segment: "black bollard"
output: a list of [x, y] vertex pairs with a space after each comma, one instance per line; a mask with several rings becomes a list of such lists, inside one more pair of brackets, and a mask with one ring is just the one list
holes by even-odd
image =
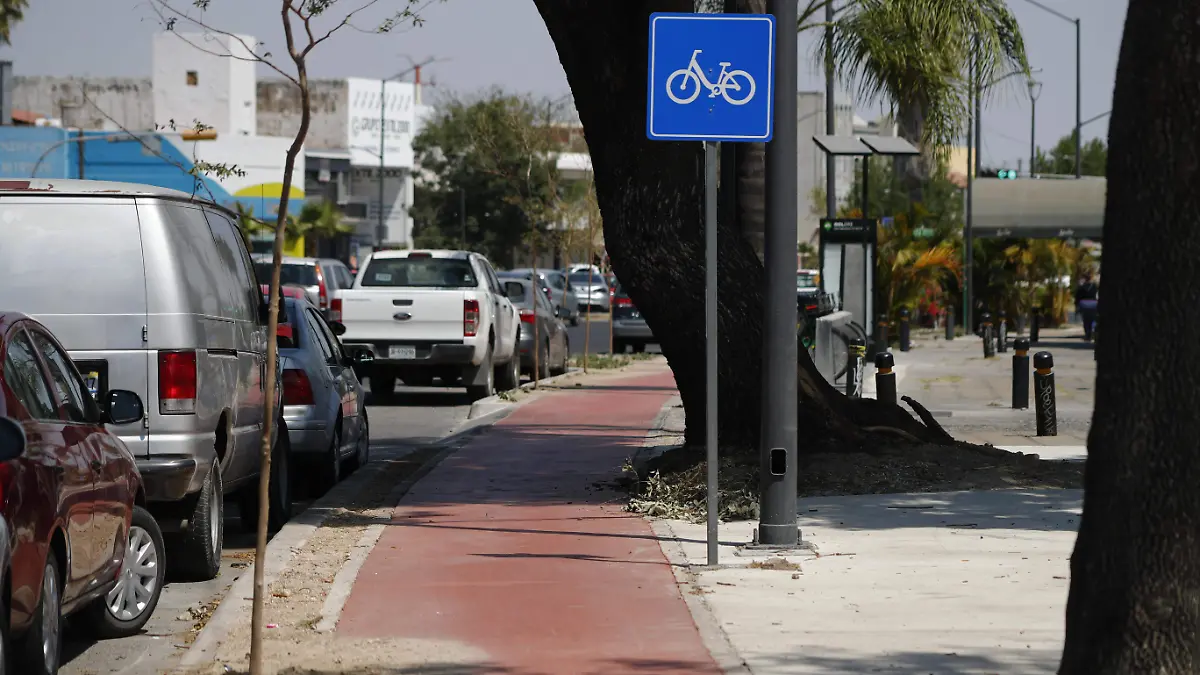
[[997, 351], [1003, 353], [1008, 351], [1007, 342], [1007, 321], [1005, 313], [1002, 309], [998, 314], [998, 319], [996, 327]]
[[910, 351], [910, 321], [909, 310], [906, 308], [901, 308], [899, 312], [899, 345], [900, 351], [905, 352]]
[[944, 316], [944, 328], [945, 334], [944, 336], [947, 341], [953, 340], [955, 336], [956, 326], [953, 308], [951, 307], [947, 307]]
[[894, 363], [894, 356], [888, 352], [881, 352], [875, 355], [877, 400], [895, 405], [897, 404], [897, 391], [896, 376], [893, 371]]
[[1028, 351], [1030, 346], [1027, 338], [1017, 338], [1014, 342], [1014, 354], [1012, 358], [1013, 373], [1012, 380], [1012, 409], [1027, 409], [1029, 405], [1029, 371], [1030, 367]]
[[1041, 308], [1036, 306], [1032, 309], [1030, 336], [1030, 345], [1039, 343], [1039, 338], [1041, 318]]
[[847, 365], [845, 377], [845, 393], [848, 398], [861, 398], [861, 379], [862, 374], [858, 369], [858, 363], [860, 359], [864, 358], [866, 349], [864, 341], [858, 337], [850, 339], [847, 357]]
[[995, 355], [995, 346], [993, 334], [993, 327], [990, 313], [984, 312], [980, 317], [981, 322], [980, 327], [980, 331], [983, 343], [984, 358], [993, 358]]
[[1036, 429], [1037, 436], [1057, 436], [1056, 399], [1053, 369], [1053, 359], [1051, 353], [1046, 351], [1042, 351], [1035, 354], [1033, 358]]
[[873, 347], [872, 358], [879, 353], [888, 351], [889, 343], [889, 322], [887, 314], [880, 314], [878, 318], [877, 325], [876, 341]]

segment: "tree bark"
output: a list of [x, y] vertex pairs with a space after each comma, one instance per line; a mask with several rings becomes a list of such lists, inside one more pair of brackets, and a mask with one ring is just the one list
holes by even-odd
[[[703, 148], [701, 144], [651, 141], [645, 137], [646, 85], [649, 14], [653, 11], [691, 12], [692, 0], [622, 0], [619, 9], [609, 0], [534, 0], [556, 46], [574, 96], [591, 155], [606, 241], [614, 270], [654, 332], [674, 374], [686, 413], [686, 444], [702, 448], [705, 427], [704, 314]], [[760, 430], [764, 269], [738, 222], [718, 224], [719, 267], [720, 417], [718, 424], [721, 446], [757, 453]], [[810, 440], [834, 437], [862, 441], [862, 427], [883, 426], [895, 428], [908, 437], [941, 442], [949, 439], [942, 431], [926, 428], [899, 407], [846, 399], [823, 379], [808, 356], [801, 356], [798, 372], [800, 396], [798, 423]]]
[[[1193, 292], [1200, 284], [1200, 230], [1200, 193], [1195, 188], [1200, 182], [1200, 111], [1195, 104], [1200, 85], [1200, 5], [1191, 0], [1130, 0], [1115, 84], [1107, 171], [1109, 178], [1104, 230], [1106, 260], [1105, 315], [1120, 318], [1105, 325], [1099, 355], [1095, 410], [1088, 445], [1084, 511], [1072, 559], [1061, 674], [1152, 673], [1167, 675], [1200, 672], [1200, 480], [1199, 426], [1195, 412], [1200, 405], [1200, 344], [1192, 337], [1200, 328]], [[1164, 318], [1169, 316], [1172, 339], [1161, 332]]]

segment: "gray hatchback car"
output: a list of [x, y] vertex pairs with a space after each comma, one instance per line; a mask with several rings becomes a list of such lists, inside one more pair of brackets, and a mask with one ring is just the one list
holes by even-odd
[[294, 459], [296, 476], [308, 478], [312, 491], [322, 495], [338, 483], [344, 472], [354, 471], [369, 460], [369, 427], [363, 388], [354, 371], [354, 366], [370, 365], [371, 353], [358, 349], [353, 357], [347, 354], [336, 335], [342, 328], [340, 324], [329, 325], [310, 302], [289, 297], [286, 301], [287, 325], [282, 325], [278, 337], [282, 371], [283, 409]]

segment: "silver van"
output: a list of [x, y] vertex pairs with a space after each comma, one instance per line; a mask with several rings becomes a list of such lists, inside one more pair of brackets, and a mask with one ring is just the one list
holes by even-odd
[[[168, 558], [175, 573], [194, 579], [212, 579], [219, 570], [223, 536], [223, 494], [236, 494], [243, 524], [253, 530], [258, 518], [257, 489], [266, 374], [266, 306], [234, 213], [182, 192], [141, 185], [74, 180], [0, 180], [0, 308], [24, 312], [48, 326], [68, 350], [100, 401], [111, 388], [135, 391], [146, 403], [143, 421], [111, 428], [134, 454], [144, 479], [148, 505], [168, 537]], [[269, 515], [276, 528], [291, 515], [286, 431], [274, 438]]]

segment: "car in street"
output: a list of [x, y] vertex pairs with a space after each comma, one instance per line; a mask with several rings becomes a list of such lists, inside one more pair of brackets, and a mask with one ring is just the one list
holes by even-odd
[[507, 296], [518, 310], [520, 321], [519, 347], [522, 372], [529, 374], [532, 379], [544, 379], [550, 376], [565, 373], [568, 368], [570, 350], [568, 332], [544, 293], [536, 288], [531, 278], [507, 279], [502, 282]]
[[[575, 292], [575, 287], [570, 284], [566, 274], [558, 270], [538, 269], [537, 273], [543, 287], [547, 292], [557, 316], [573, 327], [579, 324], [580, 317], [579, 299]], [[510, 278], [528, 278], [534, 273], [530, 268], [521, 268], [497, 273], [501, 279]]]
[[[145, 417], [110, 426], [136, 459], [145, 487], [147, 507], [165, 532], [173, 570], [181, 578], [205, 580], [217, 577], [223, 548], [225, 495], [237, 496], [242, 523], [253, 531], [259, 517], [258, 480], [267, 377], [280, 377], [266, 371], [268, 307], [264, 300], [236, 213], [189, 193], [151, 186], [97, 181], [35, 179], [0, 181], [0, 306], [32, 316], [52, 330], [86, 378], [94, 399], [105, 402], [111, 390], [134, 391], [145, 404]], [[286, 426], [281, 416], [273, 427], [269, 517], [272, 528], [281, 527], [291, 515]]]
[[354, 366], [368, 366], [371, 360], [370, 352], [358, 350], [351, 357], [335, 334], [345, 329], [342, 324], [328, 324], [316, 308], [305, 300], [286, 298], [286, 310], [278, 339], [282, 372], [283, 406], [296, 473], [310, 478], [310, 492], [319, 497], [335, 486], [344, 474], [357, 469], [369, 459], [369, 428], [365, 393], [354, 371]]
[[520, 359], [517, 348], [520, 321], [489, 261], [479, 253], [450, 250], [386, 250], [372, 253], [364, 263], [352, 288], [339, 290], [332, 301], [331, 320], [346, 326], [342, 339], [348, 349], [365, 349], [374, 357], [370, 365], [357, 368], [369, 379], [373, 396], [391, 396], [399, 379], [409, 386], [429, 386], [436, 377], [445, 386], [465, 386], [473, 400], [491, 396], [498, 389], [507, 390], [518, 388]]
[[576, 290], [576, 294], [580, 311], [597, 311], [606, 313], [610, 311], [612, 298], [611, 289], [602, 274], [594, 272], [590, 273], [585, 269], [568, 275], [568, 281]]
[[644, 352], [648, 343], [656, 343], [653, 333], [639, 311], [618, 281], [615, 285], [613, 291], [613, 302], [611, 319], [612, 341], [614, 354], [624, 354], [629, 347], [636, 353]]
[[[329, 301], [338, 289], [350, 287], [353, 283], [353, 278], [347, 266], [337, 259], [319, 258], [283, 257], [281, 261], [280, 276], [280, 285], [291, 285], [303, 288], [310, 301], [324, 313], [328, 313]], [[273, 266], [272, 255], [253, 255], [255, 275], [261, 285], [270, 286]]]
[[165, 581], [165, 548], [160, 527], [145, 507], [147, 493], [133, 455], [117, 435], [107, 429], [142, 421], [144, 413], [142, 401], [135, 391], [108, 389], [102, 406], [97, 404], [66, 351], [45, 326], [23, 314], [0, 311], [0, 534], [0, 573], [5, 581], [0, 592], [0, 672], [4, 672], [6, 658], [18, 674], [55, 675], [61, 663], [64, 618], [71, 616], [100, 638], [126, 637], [139, 633], [155, 610]]

